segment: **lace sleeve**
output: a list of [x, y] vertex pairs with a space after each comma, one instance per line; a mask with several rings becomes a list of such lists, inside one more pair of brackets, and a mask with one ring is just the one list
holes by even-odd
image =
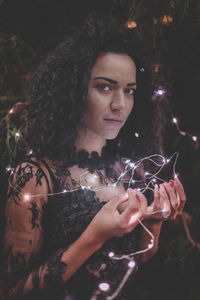
[[36, 165], [29, 162], [25, 162], [17, 167], [10, 179], [10, 186], [8, 192], [8, 198], [5, 211], [6, 220], [5, 229], [4, 254], [4, 286], [5, 294], [13, 298], [21, 299], [21, 295], [39, 290], [43, 290], [47, 287], [53, 284], [58, 284], [62, 282], [62, 275], [66, 270], [66, 264], [61, 261], [61, 256], [65, 249], [59, 249], [51, 258], [45, 257], [43, 249], [44, 235], [42, 224], [42, 220], [44, 211], [48, 204], [48, 199], [47, 195], [51, 187], [49, 186], [50, 180], [39, 163]]

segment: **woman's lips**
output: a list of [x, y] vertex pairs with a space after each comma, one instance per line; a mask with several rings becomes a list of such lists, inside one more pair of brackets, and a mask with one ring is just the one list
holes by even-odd
[[120, 119], [110, 118], [105, 118], [104, 120], [111, 124], [118, 125], [122, 124], [123, 122], [124, 121]]

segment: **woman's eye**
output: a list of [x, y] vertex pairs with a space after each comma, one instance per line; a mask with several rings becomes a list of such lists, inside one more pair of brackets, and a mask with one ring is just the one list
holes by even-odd
[[111, 89], [108, 85], [104, 84], [100, 84], [96, 87], [99, 87], [97, 88], [103, 91], [109, 91]]
[[129, 95], [134, 95], [135, 91], [136, 90], [129, 88], [131, 89], [127, 89], [126, 88], [125, 93]]

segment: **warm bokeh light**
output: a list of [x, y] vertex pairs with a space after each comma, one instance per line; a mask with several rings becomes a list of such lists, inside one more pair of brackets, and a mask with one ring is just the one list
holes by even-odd
[[157, 73], [159, 70], [159, 64], [155, 64], [154, 69], [155, 72]]
[[126, 26], [129, 28], [133, 28], [137, 27], [137, 23], [134, 21], [131, 21], [127, 22]]
[[168, 15], [164, 15], [162, 19], [162, 24], [165, 25], [170, 25], [172, 22], [172, 17]]

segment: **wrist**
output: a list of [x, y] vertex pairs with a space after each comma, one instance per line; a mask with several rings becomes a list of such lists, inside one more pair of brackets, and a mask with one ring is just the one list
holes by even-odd
[[153, 225], [151, 226], [156, 225], [162, 225], [163, 221], [163, 220], [158, 219], [148, 218], [149, 219], [144, 219], [143, 221], [144, 225]]
[[103, 238], [101, 240], [97, 235], [97, 233], [91, 230], [90, 227], [87, 227], [85, 231], [84, 231], [80, 237], [80, 238], [88, 248], [89, 246], [91, 250], [97, 251], [103, 244], [105, 242]]
[[151, 218], [143, 220], [150, 223], [161, 223], [164, 221], [162, 219], [156, 218]]

